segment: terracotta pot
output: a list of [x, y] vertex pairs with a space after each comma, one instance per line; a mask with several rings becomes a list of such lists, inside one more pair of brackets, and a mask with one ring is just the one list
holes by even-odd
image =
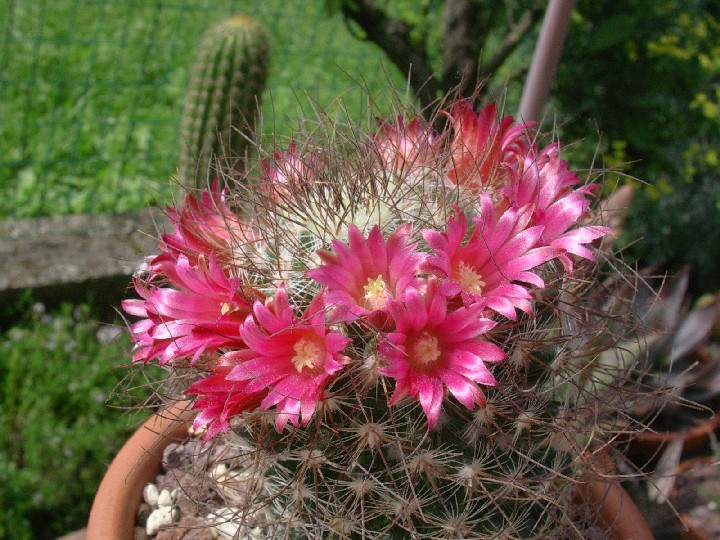
[[629, 495], [617, 481], [610, 481], [594, 480], [588, 482], [582, 489], [585, 503], [592, 508], [599, 507], [599, 511], [596, 515], [596, 525], [607, 533], [607, 538], [614, 540], [654, 540], [654, 536], [645, 519]]
[[153, 415], [131, 436], [113, 460], [97, 491], [90, 513], [86, 535], [86, 540], [133, 540], [135, 520], [141, 501], [144, 484], [153, 481], [160, 470], [164, 448], [172, 442], [178, 442], [187, 438], [190, 421], [196, 412], [188, 411], [188, 403], [177, 403], [167, 409]]
[[593, 456], [583, 456], [588, 463], [588, 470], [592, 471], [585, 476], [586, 481], [578, 486], [576, 494], [576, 501], [585, 505], [592, 511], [595, 518], [595, 524], [607, 534], [607, 538], [611, 540], [654, 540], [654, 536], [644, 517], [630, 496], [615, 478], [615, 464], [607, 453], [603, 453]]
[[684, 455], [699, 449], [709, 441], [712, 434], [720, 428], [720, 414], [716, 413], [709, 419], [693, 427], [677, 431], [653, 432], [641, 432], [628, 442], [627, 456], [632, 462], [641, 467], [654, 464], [668, 445], [679, 437], [683, 440], [683, 451]]
[[[164, 448], [172, 442], [178, 442], [187, 437], [189, 422], [195, 412], [187, 410], [187, 404], [177, 404], [167, 410], [152, 416], [126, 443], [111, 464], [98, 490], [92, 507], [88, 524], [86, 540], [132, 540], [135, 519], [141, 500], [144, 485], [153, 480], [159, 472]], [[616, 481], [603, 479], [595, 475], [588, 477], [578, 490], [577, 500], [591, 509], [596, 516], [596, 524], [607, 532], [608, 540], [654, 540], [653, 536], [643, 516], [628, 494]], [[599, 468], [607, 467], [609, 458], [605, 457]]]

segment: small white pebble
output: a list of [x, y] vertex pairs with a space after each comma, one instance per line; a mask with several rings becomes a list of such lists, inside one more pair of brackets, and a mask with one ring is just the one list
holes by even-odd
[[157, 486], [153, 484], [146, 484], [143, 490], [143, 498], [145, 502], [151, 506], [156, 508], [158, 505], [158, 500], [159, 492]]
[[216, 479], [226, 473], [228, 469], [227, 465], [223, 463], [219, 463], [221, 464], [216, 465], [213, 470], [210, 476], [214, 479]]
[[162, 506], [152, 512], [148, 517], [146, 525], [146, 533], [151, 536], [157, 534], [158, 530], [162, 527], [173, 523], [173, 517], [177, 515], [177, 510], [175, 510], [170, 506]]
[[240, 529], [240, 525], [235, 523], [229, 522], [222, 523], [218, 523], [213, 527], [217, 532], [219, 538], [226, 540], [231, 540], [237, 538]]
[[157, 507], [167, 507], [172, 506], [173, 502], [173, 498], [169, 489], [163, 489], [159, 494], [157, 500]]
[[215, 477], [216, 485], [216, 489], [230, 502], [234, 504], [238, 504], [246, 500], [248, 496], [249, 485], [254, 479], [256, 484], [255, 489], [261, 489], [262, 485], [248, 472], [235, 469], [229, 469], [224, 473]]
[[221, 508], [214, 512], [209, 513], [206, 517], [207, 521], [212, 524], [212, 532], [213, 536], [217, 535], [217, 538], [224, 539], [233, 539], [237, 537], [240, 530], [240, 524], [233, 522], [234, 512], [229, 508]]

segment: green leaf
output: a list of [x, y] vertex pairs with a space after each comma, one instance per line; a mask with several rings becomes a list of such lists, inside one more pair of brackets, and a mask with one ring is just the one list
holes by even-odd
[[615, 47], [624, 42], [633, 35], [636, 19], [626, 14], [618, 14], [601, 23], [593, 33], [590, 38], [588, 45], [588, 52], [595, 53], [600, 52]]

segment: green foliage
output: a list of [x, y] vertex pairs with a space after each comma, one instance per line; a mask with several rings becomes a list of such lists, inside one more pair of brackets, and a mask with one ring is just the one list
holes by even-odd
[[[518, 107], [522, 86], [522, 77], [529, 65], [539, 24], [535, 24], [519, 42], [511, 47], [502, 61], [498, 63], [495, 57], [499, 52], [508, 48], [508, 38], [515, 30], [519, 20], [529, 13], [543, 8], [544, 2], [537, 0], [516, 0], [512, 2], [501, 0], [477, 0], [478, 30], [476, 37], [480, 52], [479, 67], [482, 76], [478, 83], [482, 85], [481, 91], [487, 100], [500, 102], [507, 105], [509, 115]], [[374, 0], [372, 4], [381, 8], [388, 17], [408, 27], [412, 47], [422, 53], [440, 84], [440, 88], [451, 93], [460, 82], [452, 72], [444, 73], [447, 58], [443, 57], [445, 0]], [[340, 12], [342, 6], [356, 6], [355, 0], [325, 0], [326, 9], [332, 13]], [[361, 42], [366, 39], [365, 33], [355, 25], [350, 24], [354, 33]], [[472, 82], [469, 89], [470, 93], [475, 89]], [[489, 69], [488, 65], [493, 65], [495, 69]]]
[[136, 425], [142, 418], [137, 415], [129, 416], [105, 404], [109, 395], [125, 373], [116, 366], [127, 362], [128, 340], [126, 336], [112, 337], [116, 331], [93, 320], [88, 306], [65, 306], [56, 314], [47, 314], [40, 303], [30, 308], [24, 322], [0, 334], [0, 538], [25, 539], [53, 538], [84, 525], [98, 484], [112, 458], [128, 435], [128, 428]]
[[[143, 206], [169, 192], [162, 187], [167, 175], [168, 147], [162, 142], [175, 139], [174, 107], [181, 97], [184, 80], [181, 69], [167, 73], [166, 66], [170, 62], [177, 64], [178, 52], [165, 46], [173, 32], [192, 34], [192, 22], [169, 24], [175, 16], [141, 3], [107, 5], [91, 3], [78, 8], [77, 1], [35, 3], [3, 2], [0, 6], [0, 22], [5, 30], [0, 97], [0, 131], [4, 150], [0, 165], [0, 215], [31, 216], [50, 213], [70, 213], [88, 211], [119, 211]], [[118, 52], [121, 46], [128, 47], [125, 55]], [[162, 95], [157, 89], [162, 79]]]
[[224, 172], [241, 169], [246, 155], [249, 151], [257, 114], [268, 75], [270, 58], [270, 43], [265, 29], [253, 19], [239, 15], [222, 22], [208, 31], [201, 42], [195, 62], [181, 123], [180, 144], [180, 157], [177, 178], [185, 187], [202, 188], [219, 175], [215, 170], [218, 166]]
[[695, 294], [720, 288], [720, 280], [716, 270], [720, 267], [720, 168], [714, 167], [711, 173], [697, 174], [689, 181], [661, 176], [655, 185], [642, 194], [635, 206], [628, 233], [643, 238], [637, 250], [647, 260], [665, 263], [670, 269], [678, 269], [688, 263], [692, 265], [694, 279], [693, 288]]
[[0, 158], [0, 216], [19, 217], [128, 210], [170, 201], [178, 153], [179, 120], [192, 62], [204, 31], [220, 20], [241, 10], [256, 19], [268, 30], [275, 59], [268, 86], [271, 92], [263, 113], [273, 121], [262, 124], [266, 134], [289, 134], [301, 118], [315, 107], [325, 108], [343, 93], [351, 116], [360, 119], [367, 104], [361, 86], [377, 99], [391, 88], [403, 88], [403, 79], [372, 44], [358, 43], [348, 32], [339, 13], [329, 17], [319, 0], [303, 0], [290, 3], [280, 0], [246, 3], [230, 0], [168, 3], [162, 0], [111, 2], [83, 2], [59, 0], [51, 2], [0, 2], [0, 27], [5, 33], [0, 45], [0, 137], [3, 142], [3, 154]]
[[720, 145], [720, 118], [717, 89], [720, 82], [720, 13], [712, 1], [696, 0], [689, 2], [673, 0], [632, 0], [628, 2], [579, 1], [558, 76], [554, 98], [562, 120], [561, 138], [565, 141], [584, 140], [578, 147], [580, 160], [597, 152], [597, 139], [588, 135], [599, 131], [602, 137], [600, 166], [620, 167], [624, 172], [647, 183], [638, 189], [634, 206], [628, 220], [626, 235], [628, 239], [643, 238], [627, 248], [628, 257], [641, 259], [641, 264], [662, 263], [671, 271], [688, 263], [694, 267], [694, 289], [711, 290], [720, 286], [716, 270], [720, 265], [719, 237], [720, 225], [720, 172], [717, 149]]

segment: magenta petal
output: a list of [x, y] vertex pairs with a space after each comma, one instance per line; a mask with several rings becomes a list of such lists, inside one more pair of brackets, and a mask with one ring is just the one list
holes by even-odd
[[333, 240], [334, 256], [321, 254], [322, 266], [305, 271], [307, 276], [328, 289], [328, 302], [335, 307], [335, 312], [330, 316], [332, 321], [342, 321], [343, 317], [348, 317], [348, 322], [358, 318], [386, 312], [388, 303], [404, 295], [407, 286], [411, 283], [426, 255], [417, 252], [414, 244], [408, 244], [411, 228], [408, 223], [401, 226], [385, 238], [377, 225], [373, 227], [366, 239], [356, 225], [352, 224], [348, 227], [348, 244]]
[[498, 345], [482, 340], [475, 340], [475, 341], [465, 344], [464, 349], [465, 351], [473, 354], [478, 357], [484, 362], [498, 362], [504, 360], [507, 355]]
[[439, 380], [419, 375], [416, 384], [419, 401], [428, 419], [428, 428], [432, 429], [436, 424], [440, 414], [443, 396], [443, 391], [441, 383]]
[[482, 393], [474, 383], [462, 376], [446, 370], [441, 375], [442, 380], [456, 399], [468, 409], [473, 409], [475, 405], [482, 402]]
[[391, 303], [390, 314], [395, 324], [395, 331], [387, 334], [380, 340], [376, 352], [386, 360], [386, 365], [378, 370], [379, 374], [395, 380], [395, 390], [390, 401], [391, 406], [407, 395], [419, 401], [428, 419], [428, 425], [431, 429], [438, 420], [446, 388], [469, 408], [484, 403], [484, 396], [476, 383], [493, 386], [497, 382], [483, 362], [485, 357], [492, 362], [502, 359], [505, 355], [498, 346], [482, 340], [482, 334], [495, 326], [496, 322], [481, 316], [481, 306], [449, 308], [447, 298], [443, 294], [436, 278], [430, 277], [422, 293], [416, 289], [410, 291], [404, 301]]

